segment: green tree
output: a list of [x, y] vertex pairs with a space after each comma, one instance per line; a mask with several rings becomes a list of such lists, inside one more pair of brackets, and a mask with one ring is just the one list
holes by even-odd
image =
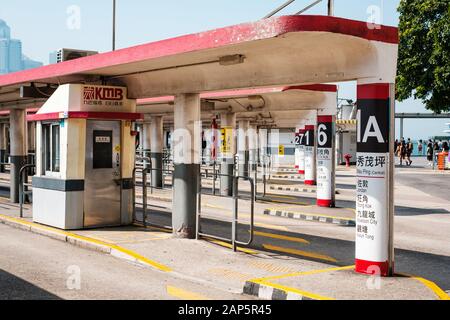
[[423, 101], [427, 109], [438, 113], [450, 111], [450, 0], [401, 0], [398, 10], [400, 14], [400, 37], [397, 85], [397, 99], [402, 101], [412, 97]]

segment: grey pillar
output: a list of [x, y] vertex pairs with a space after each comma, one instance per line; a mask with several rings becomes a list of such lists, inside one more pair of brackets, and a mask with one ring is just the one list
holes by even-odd
[[[233, 181], [234, 171], [235, 167], [234, 158], [236, 154], [236, 146], [234, 134], [236, 129], [236, 114], [234, 113], [221, 114], [221, 125], [222, 133], [223, 135], [223, 130], [228, 130], [231, 135], [230, 141], [226, 142], [232, 144], [226, 146], [228, 152], [222, 152], [222, 160], [220, 168], [221, 177], [220, 178], [220, 194], [223, 196], [233, 196]], [[222, 146], [224, 146], [224, 142], [222, 141]], [[224, 137], [222, 135], [222, 140]]]
[[173, 212], [172, 221], [174, 236], [182, 238], [187, 238], [191, 239], [195, 238], [196, 219], [198, 203], [197, 198], [199, 186], [201, 143], [201, 139], [200, 96], [199, 94], [182, 94], [175, 97], [175, 103], [174, 111], [175, 123], [175, 130], [173, 136], [174, 168], [173, 203]]
[[403, 137], [404, 139], [404, 118], [400, 118], [400, 141]]
[[[28, 158], [28, 163], [31, 164], [35, 164], [36, 154], [36, 127], [36, 123], [34, 122], [29, 122], [27, 123], [28, 129]], [[33, 175], [35, 171], [32, 167], [28, 171], [30, 175]]]
[[155, 169], [152, 173], [152, 186], [158, 188], [162, 188], [163, 186], [163, 138], [163, 116], [156, 116], [152, 118], [150, 127], [151, 129], [151, 137], [150, 155], [152, 163], [152, 168]]
[[266, 158], [268, 154], [268, 149], [267, 151], [268, 145], [268, 129], [260, 129], [258, 135], [259, 145], [260, 163], [261, 167], [265, 163], [267, 159]]
[[[151, 120], [150, 116], [146, 115], [145, 114], [142, 126], [142, 135], [141, 139], [142, 143], [142, 149], [144, 157], [148, 157], [150, 156], [151, 142]], [[144, 161], [144, 165], [147, 169], [149, 167], [149, 163], [148, 161]]]
[[255, 125], [250, 125], [247, 131], [248, 138], [249, 158], [249, 163], [250, 171], [254, 171], [257, 170], [258, 156], [258, 135], [257, 126]]
[[[5, 163], [7, 162], [7, 158], [6, 156], [7, 152], [6, 131], [6, 124], [4, 123], [0, 123], [0, 163]], [[5, 167], [4, 165], [0, 165], [0, 172], [3, 173], [5, 172]]]
[[240, 176], [249, 177], [249, 141], [247, 132], [249, 127], [250, 121], [239, 121], [238, 138], [238, 144], [239, 166], [239, 170], [238, 175]]
[[10, 184], [10, 199], [12, 203], [19, 203], [19, 172], [22, 167], [27, 164], [27, 149], [26, 144], [27, 144], [26, 121], [26, 110], [14, 109], [10, 113], [10, 130], [11, 148], [10, 157], [11, 161]]

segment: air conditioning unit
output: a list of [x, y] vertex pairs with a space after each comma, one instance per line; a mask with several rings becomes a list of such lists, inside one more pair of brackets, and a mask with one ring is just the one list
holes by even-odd
[[56, 55], [56, 63], [60, 63], [66, 61], [72, 60], [80, 58], [95, 55], [99, 53], [96, 51], [79, 50], [73, 49], [62, 48], [62, 49], [57, 50]]

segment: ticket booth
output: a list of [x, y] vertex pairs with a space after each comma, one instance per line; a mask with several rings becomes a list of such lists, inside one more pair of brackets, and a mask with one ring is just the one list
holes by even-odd
[[34, 222], [66, 230], [127, 225], [132, 223], [133, 196], [133, 183], [132, 178], [135, 161], [135, 135], [132, 124], [142, 116], [136, 112], [136, 101], [127, 98], [127, 88], [117, 87], [71, 84], [60, 86], [36, 115], [30, 116], [29, 119], [36, 121], [36, 174], [33, 178], [33, 218]]

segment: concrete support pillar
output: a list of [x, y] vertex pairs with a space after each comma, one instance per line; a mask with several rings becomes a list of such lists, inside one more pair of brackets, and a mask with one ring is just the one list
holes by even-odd
[[11, 161], [10, 184], [10, 199], [12, 203], [19, 203], [19, 172], [22, 167], [27, 164], [27, 133], [26, 110], [14, 109], [10, 111], [10, 130], [11, 148], [10, 157]]
[[320, 207], [335, 207], [335, 186], [336, 164], [336, 152], [335, 123], [336, 119], [335, 115], [323, 115], [319, 114], [317, 124], [317, 205]]
[[174, 169], [173, 196], [173, 211], [172, 222], [174, 235], [178, 237], [191, 239], [195, 238], [196, 218], [198, 206], [198, 202], [197, 198], [199, 186], [200, 163], [201, 147], [201, 135], [202, 129], [200, 113], [200, 94], [182, 94], [175, 97], [174, 117], [175, 119], [175, 129], [173, 135]]
[[394, 248], [393, 244], [394, 224], [394, 161], [395, 117], [395, 85], [388, 83], [358, 83], [357, 96], [358, 103], [357, 122], [357, 190], [356, 209], [357, 213], [356, 238], [356, 272], [384, 276], [392, 276], [394, 272]]
[[[31, 164], [35, 164], [36, 154], [36, 122], [28, 122], [28, 163]], [[30, 175], [33, 175], [35, 171], [32, 167], [28, 171]]]
[[343, 145], [343, 136], [342, 132], [337, 130], [336, 133], [336, 165], [340, 165], [344, 162]]
[[149, 155], [151, 148], [151, 117], [145, 114], [142, 126], [142, 137], [141, 139], [142, 143], [141, 145], [144, 152], [144, 156], [149, 156]]
[[400, 139], [403, 139], [404, 137], [404, 118], [400, 118]]
[[158, 188], [162, 188], [163, 186], [163, 142], [163, 116], [154, 116], [151, 121], [150, 128], [150, 156], [152, 163], [152, 181], [152, 186]]
[[298, 170], [299, 174], [304, 175], [305, 175], [305, 147], [306, 149], [305, 140], [305, 136], [306, 132], [305, 127], [303, 127], [299, 129], [298, 133], [299, 137], [298, 154]]
[[305, 138], [304, 136], [305, 142], [305, 181], [304, 181], [306, 185], [316, 185], [316, 143], [317, 141], [315, 137], [316, 133], [316, 121], [312, 121], [307, 125], [305, 127]]
[[236, 123], [236, 114], [234, 113], [221, 114], [221, 124], [222, 156], [220, 186], [220, 192], [222, 196], [232, 196], [233, 192], [233, 180], [235, 165], [234, 160], [236, 153], [236, 143], [235, 139]]
[[259, 139], [260, 159], [260, 165], [263, 165], [264, 163], [267, 159], [266, 158], [268, 155], [268, 129], [260, 129], [258, 133]]
[[[5, 123], [0, 123], [0, 163], [6, 163], [7, 161], [7, 144], [6, 137], [7, 137], [6, 133], [6, 129], [7, 127]], [[3, 173], [5, 172], [5, 167], [4, 165], [0, 165], [0, 172]]]
[[238, 149], [239, 165], [238, 174], [239, 176], [248, 177], [249, 175], [249, 138], [247, 133], [249, 128], [250, 122], [246, 120], [247, 121], [239, 121], [238, 138]]
[[247, 131], [248, 138], [249, 156], [249, 163], [250, 171], [254, 171], [257, 170], [258, 156], [258, 133], [257, 126], [255, 125], [250, 125]]

